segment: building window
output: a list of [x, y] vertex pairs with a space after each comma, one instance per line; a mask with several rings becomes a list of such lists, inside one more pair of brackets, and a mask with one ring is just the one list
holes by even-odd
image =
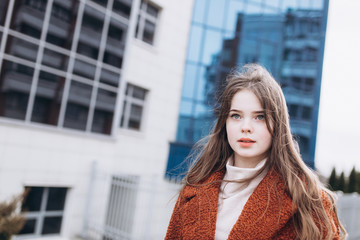
[[135, 37], [149, 44], [153, 45], [154, 43], [154, 39], [157, 22], [158, 17], [160, 9], [154, 5], [146, 0], [142, 0], [140, 9], [138, 17], [138, 21], [136, 29], [136, 33]]
[[136, 130], [140, 130], [141, 128], [142, 121], [142, 117], [146, 100], [147, 90], [130, 84], [127, 84], [126, 94], [123, 107], [123, 113], [122, 113], [120, 126], [123, 128], [131, 129]]
[[26, 222], [24, 226], [19, 235], [26, 235], [37, 236], [51, 234], [60, 234], [62, 222], [67, 191], [67, 188], [57, 187], [27, 187], [25, 188], [28, 193], [26, 198], [22, 206], [22, 212], [25, 212], [26, 216]]
[[[115, 105], [116, 100], [125, 90], [120, 89], [121, 75], [129, 21], [128, 19], [131, 11], [132, 0], [114, 0], [107, 4], [108, 0], [77, 1], [73, 0], [59, 1], [37, 0], [16, 0], [14, 8], [8, 14], [12, 15], [9, 26], [3, 26], [12, 30], [6, 35], [1, 35], [5, 30], [0, 28], [0, 38], [5, 44], [3, 57], [0, 58], [0, 118], [10, 118], [20, 120], [30, 124], [35, 122], [54, 126], [60, 129], [69, 128], [75, 130], [110, 135], [114, 132], [113, 125], [114, 117], [120, 115], [120, 110]], [[9, 1], [0, 1], [0, 25], [4, 24], [7, 6]], [[43, 34], [46, 38], [46, 45], [40, 48], [38, 38]], [[35, 68], [37, 59], [41, 59], [41, 64]], [[44, 23], [48, 28], [40, 28]], [[138, 111], [135, 105], [132, 111]], [[151, 6], [146, 11], [151, 13]], [[101, 6], [106, 6], [106, 10]]]

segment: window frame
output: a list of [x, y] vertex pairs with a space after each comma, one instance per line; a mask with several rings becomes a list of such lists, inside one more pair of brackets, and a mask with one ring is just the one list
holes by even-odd
[[[161, 8], [159, 6], [152, 2], [147, 0], [141, 0], [139, 11], [138, 13], [136, 26], [135, 33], [135, 38], [142, 42], [151, 46], [156, 46], [157, 36], [159, 25], [159, 20], [161, 12]], [[153, 24], [154, 24], [154, 29], [152, 42], [150, 43], [143, 38], [145, 30], [145, 25], [146, 21], [148, 21]], [[157, 9], [157, 16], [155, 17], [148, 13], [147, 11], [148, 5], [151, 5], [152, 7]]]
[[[124, 129], [132, 131], [141, 132], [143, 131], [144, 121], [144, 115], [147, 105], [147, 99], [149, 92], [150, 91], [142, 87], [129, 83], [127, 83], [126, 90], [124, 94], [123, 105], [123, 110], [121, 114], [120, 120], [120, 124], [119, 125], [121, 129]], [[138, 129], [129, 127], [129, 123], [131, 119], [131, 107], [133, 104], [142, 107], [142, 111], [141, 113], [139, 127]], [[134, 88], [138, 88], [144, 91], [144, 99], [137, 98], [133, 96]]]
[[[34, 187], [43, 188], [41, 199], [40, 207], [39, 211], [35, 211], [29, 212], [25, 211], [25, 221], [32, 220], [36, 220], [34, 229], [34, 233], [26, 234], [19, 234], [16, 236], [20, 238], [31, 237], [56, 236], [60, 235], [62, 230], [63, 223], [67, 197], [69, 188], [65, 187], [57, 187], [37, 186], [25, 186], [25, 189], [30, 187], [30, 189]], [[51, 188], [65, 188], [66, 190], [65, 196], [64, 205], [62, 210], [46, 210], [49, 198], [49, 193]], [[52, 233], [44, 234], [42, 233], [44, 226], [44, 222], [46, 217], [61, 217], [62, 219], [60, 225], [60, 229], [58, 233]], [[20, 210], [23, 212], [23, 209]]]

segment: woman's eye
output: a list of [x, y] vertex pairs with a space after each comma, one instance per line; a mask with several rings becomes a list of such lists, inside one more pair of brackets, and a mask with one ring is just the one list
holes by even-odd
[[256, 118], [258, 120], [264, 120], [265, 119], [264, 115], [257, 115]]
[[236, 119], [240, 119], [240, 115], [238, 114], [233, 114], [232, 113], [231, 118]]

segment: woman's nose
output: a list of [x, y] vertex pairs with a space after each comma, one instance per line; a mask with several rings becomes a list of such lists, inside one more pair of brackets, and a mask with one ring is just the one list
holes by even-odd
[[250, 120], [244, 119], [243, 123], [241, 127], [241, 132], [244, 133], [252, 133], [253, 129], [251, 125]]

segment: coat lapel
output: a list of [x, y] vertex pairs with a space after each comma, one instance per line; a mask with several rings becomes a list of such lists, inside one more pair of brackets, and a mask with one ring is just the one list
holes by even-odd
[[186, 234], [183, 236], [192, 236], [188, 239], [199, 239], [210, 240], [214, 239], [215, 233], [218, 202], [219, 188], [221, 183], [216, 181], [222, 180], [224, 175], [224, 171], [219, 171], [211, 175], [204, 183], [205, 184], [215, 182], [211, 184], [198, 187], [187, 186], [184, 188], [183, 197], [185, 202], [183, 208], [183, 219], [186, 219], [183, 226], [183, 230]]
[[287, 193], [284, 182], [276, 172], [271, 169], [254, 191], [246, 203], [240, 216], [229, 235], [228, 239], [271, 239], [276, 238], [276, 234], [282, 229], [286, 228], [291, 220], [291, 217], [296, 213], [296, 207], [294, 207], [290, 197]]

